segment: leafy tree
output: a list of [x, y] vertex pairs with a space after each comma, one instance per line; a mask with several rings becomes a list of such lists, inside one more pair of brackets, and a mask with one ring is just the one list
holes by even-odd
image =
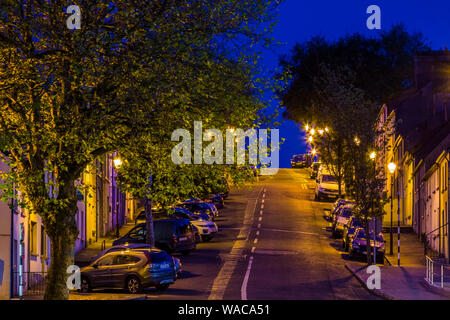
[[[82, 16], [81, 30], [67, 30], [66, 25], [68, 1], [22, 1], [4, 0], [0, 6], [0, 112], [1, 156], [12, 168], [5, 176], [17, 185], [29, 210], [40, 215], [51, 242], [51, 265], [49, 270], [45, 299], [68, 299], [66, 267], [73, 263], [73, 246], [78, 233], [75, 221], [77, 202], [75, 183], [88, 164], [104, 153], [132, 148], [137, 141], [165, 136], [149, 129], [172, 128], [174, 119], [189, 122], [191, 112], [207, 112], [206, 105], [215, 101], [214, 96], [207, 100], [208, 88], [215, 87], [215, 92], [226, 91], [219, 83], [208, 82], [201, 76], [210, 73], [212, 64], [219, 75], [227, 75], [219, 70], [228, 70], [238, 61], [244, 66], [253, 62], [246, 51], [256, 42], [265, 39], [264, 35], [255, 31], [258, 26], [271, 20], [278, 2], [266, 0], [238, 1], [180, 1], [176, 0], [156, 1], [131, 0], [125, 1], [78, 1]], [[223, 119], [239, 118], [228, 103], [227, 110], [222, 109]], [[135, 174], [139, 184], [145, 185], [141, 173], [152, 167], [148, 164]], [[148, 143], [149, 152], [158, 152], [166, 141], [162, 140], [154, 146]], [[240, 40], [241, 46], [246, 38], [249, 44], [238, 47], [232, 41]]]
[[311, 106], [314, 101], [319, 98], [318, 93], [314, 88], [314, 80], [321, 72], [321, 64], [339, 68], [345, 67], [351, 70], [355, 76], [351, 79], [354, 86], [364, 91], [367, 99], [383, 103], [391, 98], [397, 93], [411, 85], [414, 81], [414, 53], [430, 50], [428, 44], [420, 33], [409, 33], [403, 24], [393, 26], [390, 30], [380, 32], [378, 37], [369, 38], [357, 33], [343, 37], [333, 42], [326, 41], [323, 37], [317, 36], [308, 41], [294, 45], [291, 54], [280, 57], [280, 64], [286, 72], [291, 74], [292, 80], [289, 86], [280, 94], [286, 107], [285, 117], [305, 124], [320, 121]]

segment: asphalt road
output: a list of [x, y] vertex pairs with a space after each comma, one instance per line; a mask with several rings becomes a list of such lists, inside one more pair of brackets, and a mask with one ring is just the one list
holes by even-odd
[[321, 299], [375, 299], [344, 267], [346, 256], [341, 250], [341, 241], [332, 238], [330, 233], [327, 229], [328, 223], [323, 216], [323, 208], [330, 208], [330, 203], [313, 201], [315, 181], [309, 178], [306, 169], [281, 169], [277, 175], [272, 177], [261, 177], [259, 182], [250, 189], [233, 190], [226, 201], [225, 207], [217, 221], [220, 232], [210, 243], [200, 243], [197, 250], [188, 256], [181, 257], [183, 268], [183, 278], [178, 280], [166, 291], [161, 293], [153, 289], [144, 290], [149, 300], [189, 299], [211, 299], [215, 300], [228, 299], [247, 300], [260, 299], [288, 300]]

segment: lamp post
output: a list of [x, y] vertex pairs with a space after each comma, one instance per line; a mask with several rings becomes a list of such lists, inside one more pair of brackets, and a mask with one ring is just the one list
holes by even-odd
[[[375, 266], [376, 264], [376, 220], [372, 216], [373, 226], [373, 239], [374, 243], [373, 252], [373, 261]], [[376, 161], [375, 163], [376, 154], [377, 153], [373, 152], [370, 154], [370, 158], [373, 162], [374, 175], [374, 179], [375, 179], [376, 173]], [[373, 215], [374, 207], [373, 190], [371, 198], [372, 197], [371, 201], [372, 209], [372, 215]], [[366, 236], [369, 237], [369, 235]], [[369, 242], [370, 244], [370, 239]]]
[[[116, 205], [115, 203], [116, 209], [116, 236], [118, 239], [120, 235], [119, 228], [120, 230], [119, 221], [119, 203], [118, 199], [119, 195], [119, 192], [117, 184], [118, 179], [116, 179], [116, 192], [115, 197]], [[121, 168], [122, 162], [120, 158], [115, 158], [113, 161], [114, 167], [117, 171], [117, 169]], [[118, 172], [116, 171], [116, 172], [118, 176]], [[114, 179], [114, 175], [113, 173], [113, 177]]]
[[393, 253], [393, 186], [395, 178], [395, 176], [396, 164], [392, 162], [388, 164], [388, 167], [389, 171], [393, 176], [391, 180], [391, 203], [390, 222], [390, 255], [394, 254]]

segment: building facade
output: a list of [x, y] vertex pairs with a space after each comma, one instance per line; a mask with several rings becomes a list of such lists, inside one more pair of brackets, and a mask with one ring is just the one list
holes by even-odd
[[[13, 209], [6, 203], [0, 202], [0, 254], [0, 299], [8, 299], [21, 296], [27, 293], [31, 295], [42, 289], [42, 284], [51, 261], [50, 256], [51, 248], [49, 239], [45, 232], [40, 216], [29, 212], [25, 209], [17, 207], [17, 200], [11, 199]], [[75, 217], [79, 232], [78, 236], [75, 242], [74, 255], [81, 250], [95, 244], [100, 239], [126, 223], [127, 219], [132, 219], [135, 212], [136, 202], [128, 195], [120, 191], [117, 182], [117, 172], [114, 167], [113, 162], [115, 153], [104, 156], [95, 163], [88, 166], [78, 182], [79, 187], [78, 196], [78, 210]], [[8, 166], [0, 161], [0, 171], [8, 170]], [[16, 194], [16, 198], [20, 198], [20, 194]], [[51, 179], [50, 173], [46, 178]]]

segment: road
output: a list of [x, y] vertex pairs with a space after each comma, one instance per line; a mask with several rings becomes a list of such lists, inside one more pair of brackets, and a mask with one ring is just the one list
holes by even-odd
[[330, 208], [330, 203], [313, 201], [315, 180], [309, 179], [306, 169], [281, 169], [277, 175], [268, 177], [261, 177], [259, 182], [250, 189], [233, 190], [226, 202], [225, 208], [221, 210], [222, 216], [216, 220], [221, 232], [209, 243], [200, 243], [197, 250], [190, 255], [181, 258], [183, 266], [183, 278], [179, 280], [165, 292], [160, 293], [153, 289], [148, 289], [144, 292], [149, 300], [196, 299], [223, 299], [252, 300], [257, 299], [292, 300], [315, 299], [375, 299], [344, 267], [346, 256], [342, 253], [340, 241], [332, 238], [327, 228], [328, 223], [323, 217], [323, 208]]

